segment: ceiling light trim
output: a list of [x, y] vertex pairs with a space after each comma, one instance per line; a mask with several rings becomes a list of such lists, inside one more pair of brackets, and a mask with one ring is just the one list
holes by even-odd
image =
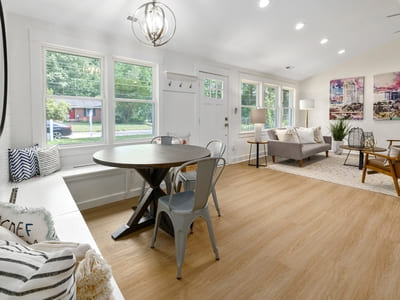
[[296, 30], [300, 30], [304, 28], [305, 27], [305, 23], [303, 22], [298, 22], [297, 24], [296, 22], [295, 28]]

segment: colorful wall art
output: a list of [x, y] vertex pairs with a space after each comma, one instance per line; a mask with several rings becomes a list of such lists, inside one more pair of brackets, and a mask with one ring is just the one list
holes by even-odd
[[352, 78], [330, 80], [330, 120], [342, 119], [355, 120], [363, 120], [364, 94], [364, 77], [356, 77]]
[[374, 99], [373, 110], [374, 120], [400, 120], [400, 72], [393, 72], [389, 73], [374, 75]]

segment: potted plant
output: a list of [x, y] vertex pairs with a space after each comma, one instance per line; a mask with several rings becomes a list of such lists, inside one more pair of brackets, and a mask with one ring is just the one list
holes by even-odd
[[339, 119], [334, 122], [330, 124], [330, 130], [333, 138], [332, 145], [332, 150], [333, 150], [335, 154], [342, 154], [343, 150], [340, 147], [340, 145], [343, 145], [343, 140], [348, 134], [351, 128], [349, 123], [347, 122], [343, 119]]

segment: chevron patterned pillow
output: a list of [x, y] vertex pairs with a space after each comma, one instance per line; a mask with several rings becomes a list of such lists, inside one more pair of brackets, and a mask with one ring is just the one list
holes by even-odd
[[26, 180], [35, 176], [39, 174], [39, 168], [37, 159], [36, 154], [37, 148], [38, 150], [38, 145], [35, 145], [31, 147], [12, 149], [8, 149], [9, 164], [10, 176], [10, 180], [14, 182], [20, 182]]

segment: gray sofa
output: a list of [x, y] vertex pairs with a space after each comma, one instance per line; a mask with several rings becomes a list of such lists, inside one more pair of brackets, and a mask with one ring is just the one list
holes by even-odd
[[303, 159], [311, 157], [311, 156], [321, 152], [326, 152], [326, 157], [328, 157], [328, 152], [331, 148], [331, 136], [323, 136], [325, 143], [295, 143], [291, 142], [279, 141], [275, 133], [275, 129], [267, 129], [268, 149], [268, 155], [271, 155], [273, 163], [275, 163], [275, 156], [291, 159], [298, 160], [299, 162], [299, 167], [302, 167]]

